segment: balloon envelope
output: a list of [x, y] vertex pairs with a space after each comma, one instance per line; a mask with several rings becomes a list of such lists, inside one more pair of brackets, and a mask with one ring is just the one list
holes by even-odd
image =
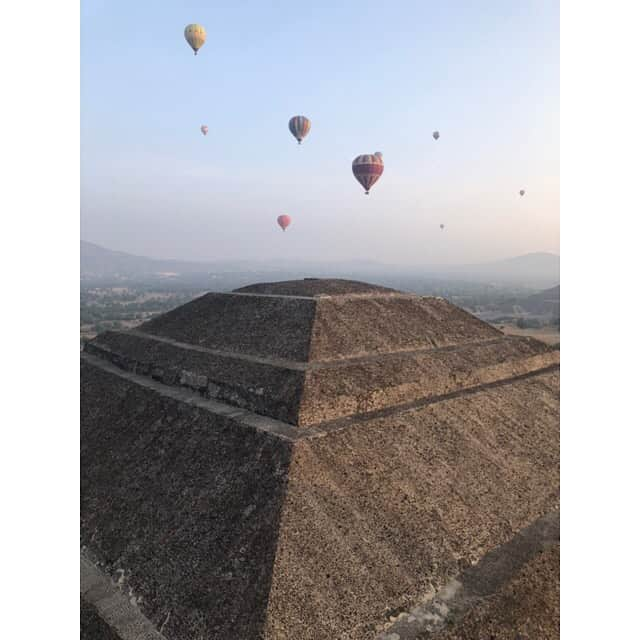
[[288, 215], [284, 214], [277, 217], [277, 224], [282, 228], [283, 232], [284, 232], [291, 222], [291, 217]]
[[438, 140], [440, 136], [440, 133], [438, 131], [434, 131], [432, 135], [435, 140]]
[[352, 170], [355, 177], [365, 190], [365, 194], [368, 194], [371, 187], [375, 184], [382, 174], [384, 170], [384, 163], [382, 157], [375, 154], [364, 154], [356, 157], [352, 163]]
[[206, 32], [203, 26], [196, 24], [190, 24], [185, 27], [184, 36], [188, 43], [194, 51], [194, 54], [197, 55], [198, 50], [203, 46], [206, 40]]
[[440, 224], [440, 229], [443, 230], [445, 226], [444, 224]]
[[200, 129], [201, 129], [202, 134], [206, 136], [208, 132], [208, 126], [204, 125], [202, 125]]
[[289, 121], [289, 129], [292, 134], [297, 140], [300, 145], [302, 140], [309, 133], [311, 125], [310, 120], [304, 116], [298, 115], [292, 117]]
[[524, 196], [525, 194], [525, 190], [520, 190], [519, 192], [520, 196]]

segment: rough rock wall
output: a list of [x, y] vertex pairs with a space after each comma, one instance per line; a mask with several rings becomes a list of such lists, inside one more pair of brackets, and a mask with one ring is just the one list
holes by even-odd
[[166, 339], [159, 340], [136, 332], [106, 332], [87, 344], [85, 348], [86, 352], [111, 362], [124, 369], [159, 380], [168, 385], [184, 387], [202, 394], [206, 397], [218, 400], [290, 423], [295, 424], [298, 419], [299, 404], [304, 380], [304, 370], [235, 357], [231, 357], [196, 348], [185, 348], [185, 344], [177, 345]]
[[504, 337], [479, 343], [402, 354], [397, 356], [381, 356], [359, 361], [339, 363], [331, 367], [313, 368], [306, 372], [297, 420], [300, 427], [399, 405], [422, 399], [433, 398], [471, 387], [519, 376], [559, 363], [559, 352], [536, 340], [528, 338], [508, 338]]
[[234, 292], [274, 295], [297, 296], [315, 296], [382, 293], [401, 293], [394, 289], [359, 281], [341, 279], [305, 278], [301, 280], [280, 281], [274, 282], [258, 283], [235, 289]]
[[385, 617], [385, 610], [411, 606], [489, 550], [507, 541], [518, 531], [557, 506], [559, 495], [559, 377], [556, 371], [385, 418], [368, 421], [322, 437], [297, 442], [290, 467], [287, 493], [280, 524], [280, 534], [269, 603], [266, 637], [272, 640], [361, 640], [372, 638]]
[[118, 634], [112, 629], [108, 625], [99, 615], [93, 606], [87, 603], [81, 598], [80, 603], [80, 640], [120, 640]]
[[441, 298], [429, 298], [407, 295], [357, 296], [318, 298], [309, 357], [311, 361], [344, 358], [434, 347], [443, 347], [502, 336], [501, 332]]
[[475, 640], [483, 638], [491, 638], [492, 640], [537, 639], [551, 640], [560, 638], [560, 548], [559, 544], [541, 551], [533, 558], [505, 585], [492, 597], [482, 600], [461, 619], [440, 634], [426, 634], [419, 636], [418, 640]]
[[308, 358], [309, 340], [316, 302], [312, 299], [209, 293], [141, 325], [143, 331], [187, 343], [230, 352], [303, 361]]
[[115, 579], [123, 580], [138, 600], [141, 611], [160, 628], [173, 640], [230, 637], [248, 639], [261, 638], [291, 451], [291, 443], [263, 432], [241, 427], [231, 417], [217, 416], [199, 407], [182, 402], [85, 362], [82, 366], [81, 441], [81, 540], [100, 559], [103, 569]]

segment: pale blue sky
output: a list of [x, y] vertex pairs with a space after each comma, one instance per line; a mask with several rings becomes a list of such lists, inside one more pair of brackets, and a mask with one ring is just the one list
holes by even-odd
[[[559, 251], [559, 11], [557, 1], [538, 0], [322, 2], [190, 2], [83, 0], [81, 44], [82, 237], [108, 247], [150, 256], [207, 259], [248, 258], [368, 259], [398, 263], [454, 263], [496, 259], [533, 251]], [[350, 172], [353, 156], [378, 150], [384, 153], [385, 173], [367, 197]], [[205, 25], [208, 40], [196, 58], [184, 40], [183, 27], [192, 21]], [[287, 130], [288, 118], [301, 113], [312, 119], [311, 133], [300, 148]], [[274, 222], [281, 212], [290, 214], [294, 222], [284, 235]], [[210, 127], [206, 139], [198, 130], [202, 123]], [[438, 143], [430, 135], [435, 128], [442, 133]]]

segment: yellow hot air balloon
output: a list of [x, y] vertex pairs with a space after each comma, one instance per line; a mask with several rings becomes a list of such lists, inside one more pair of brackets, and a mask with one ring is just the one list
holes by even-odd
[[185, 27], [184, 34], [185, 38], [194, 51], [194, 55], [197, 55], [198, 50], [203, 46], [206, 40], [206, 32], [203, 26], [196, 24], [190, 24]]

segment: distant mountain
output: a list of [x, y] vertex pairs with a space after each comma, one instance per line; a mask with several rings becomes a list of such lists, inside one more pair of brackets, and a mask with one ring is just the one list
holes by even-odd
[[534, 253], [496, 262], [456, 266], [400, 266], [360, 260], [332, 262], [279, 260], [259, 261], [246, 260], [211, 262], [154, 259], [111, 250], [89, 242], [81, 241], [81, 278], [86, 281], [131, 280], [139, 282], [171, 280], [177, 283], [210, 287], [213, 283], [218, 290], [265, 280], [284, 280], [308, 276], [321, 277], [343, 277], [353, 279], [368, 279], [389, 286], [403, 288], [404, 283], [407, 290], [419, 290], [424, 280], [443, 281], [463, 281], [472, 283], [516, 285], [532, 289], [542, 289], [559, 284], [559, 256], [547, 253]]
[[81, 267], [81, 276], [85, 278], [130, 277], [178, 273], [197, 273], [206, 272], [211, 269], [211, 264], [174, 260], [161, 260], [138, 256], [111, 250], [89, 242], [80, 241]]
[[557, 285], [560, 281], [560, 256], [549, 253], [529, 253], [521, 256], [494, 262], [480, 264], [466, 265], [444, 268], [439, 272], [442, 274], [467, 280], [487, 282], [510, 283], [517, 283], [534, 288], [545, 288]]
[[545, 322], [550, 322], [560, 317], [560, 285], [530, 295], [508, 296], [502, 300], [503, 295], [499, 293], [494, 299], [480, 305], [475, 305], [469, 310], [482, 319], [489, 322], [503, 321], [512, 321], [519, 318], [536, 319]]
[[548, 314], [555, 317], [560, 316], [560, 285], [551, 288], [532, 295], [518, 302], [519, 306], [528, 313], [535, 315], [544, 315]]

